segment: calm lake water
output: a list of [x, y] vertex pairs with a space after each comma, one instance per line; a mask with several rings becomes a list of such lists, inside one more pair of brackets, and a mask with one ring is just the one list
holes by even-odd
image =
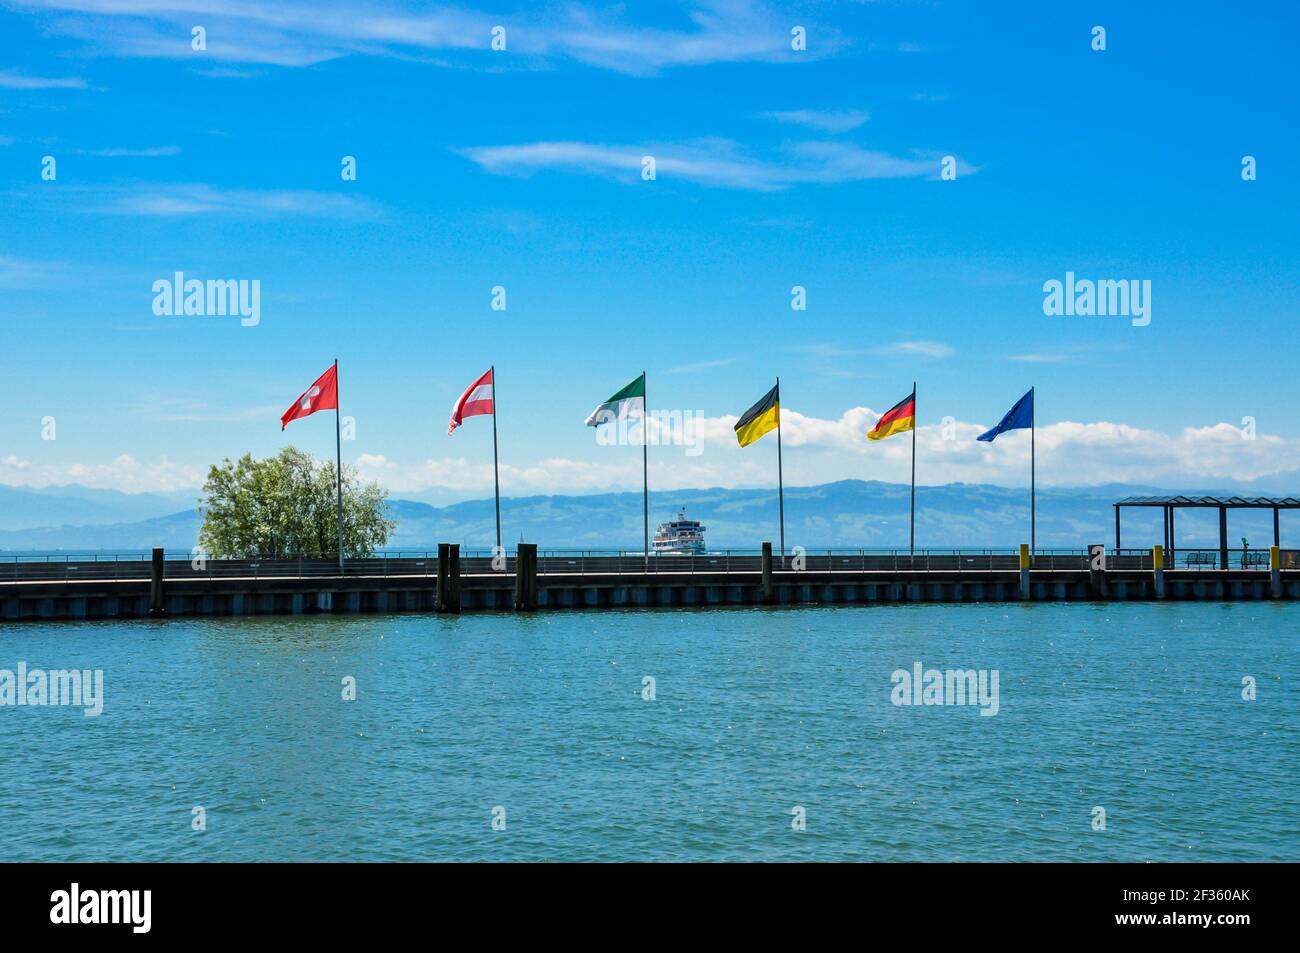
[[[106, 700], [99, 718], [69, 707], [0, 707], [0, 860], [1300, 860], [1300, 606], [1243, 604], [942, 605], [433, 616], [368, 616], [0, 626], [0, 667], [103, 669]], [[924, 668], [998, 671], [998, 714], [983, 717], [978, 706], [895, 706], [891, 672]], [[206, 831], [190, 829], [195, 806], [206, 811]], [[1256, 700], [1242, 700], [1244, 676], [1256, 679]], [[348, 676], [356, 678], [356, 701], [341, 698]], [[1097, 807], [1105, 809], [1105, 831], [1092, 830]], [[654, 678], [654, 700], [643, 699], [645, 676]], [[791, 829], [801, 807], [807, 829]]]

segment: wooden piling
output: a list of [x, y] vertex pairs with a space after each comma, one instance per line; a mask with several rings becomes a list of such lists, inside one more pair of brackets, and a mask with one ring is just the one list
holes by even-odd
[[156, 546], [152, 551], [151, 576], [151, 587], [150, 616], [157, 617], [164, 615], [165, 611], [163, 590], [164, 568], [164, 549]]
[[1108, 595], [1106, 585], [1105, 548], [1104, 544], [1093, 544], [1088, 546], [1089, 560], [1089, 589], [1090, 597], [1095, 600], [1105, 600]]
[[1164, 561], [1164, 547], [1160, 545], [1155, 545], [1152, 550], [1154, 591], [1156, 599], [1164, 599], [1166, 592]]
[[1020, 573], [1019, 586], [1020, 598], [1024, 600], [1030, 600], [1032, 596], [1030, 573], [1030, 548], [1028, 544], [1019, 544], [1019, 561]]
[[516, 546], [515, 603], [514, 607], [516, 611], [536, 611], [538, 601], [537, 562], [537, 545], [521, 542]]
[[771, 541], [764, 541], [761, 545], [762, 557], [761, 568], [762, 566], [761, 599], [762, 604], [771, 604], [774, 600], [774, 591], [772, 571], [773, 567], [773, 550]]
[[459, 613], [461, 609], [459, 553], [459, 544], [440, 543], [438, 547], [437, 586], [435, 601], [435, 610], [440, 613]]

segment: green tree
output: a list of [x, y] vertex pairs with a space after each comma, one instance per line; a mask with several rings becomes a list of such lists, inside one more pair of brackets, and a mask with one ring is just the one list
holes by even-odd
[[[210, 468], [198, 509], [205, 519], [198, 538], [201, 549], [214, 558], [322, 558], [338, 556], [338, 536], [334, 462], [318, 462], [299, 449], [289, 446], [273, 457], [256, 460], [248, 453], [233, 463], [229, 458]], [[351, 558], [366, 557], [385, 544], [396, 525], [388, 516], [387, 493], [374, 483], [361, 484], [353, 469], [343, 467], [344, 556]]]

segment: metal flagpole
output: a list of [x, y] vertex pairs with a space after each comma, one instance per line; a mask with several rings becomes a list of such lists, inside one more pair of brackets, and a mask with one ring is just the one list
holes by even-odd
[[913, 393], [913, 406], [911, 482], [910, 526], [909, 549], [909, 565], [914, 556], [915, 518], [915, 472], [916, 450], [916, 431], [917, 427], [916, 412], [916, 384], [914, 380]]
[[643, 369], [643, 511], [643, 545], [645, 565], [648, 571], [649, 542], [648, 525], [648, 397], [646, 393], [646, 373]]
[[341, 462], [341, 399], [338, 375], [338, 358], [334, 361], [335, 373], [336, 399], [336, 492], [338, 535], [338, 559], [340, 575], [344, 575], [343, 514], [341, 487], [341, 477], [342, 473]]
[[495, 510], [496, 520], [496, 545], [499, 552], [502, 546], [501, 537], [499, 478], [497, 435], [497, 396], [495, 376], [495, 365], [491, 367], [493, 382], [493, 431], [494, 465]]
[[780, 541], [781, 564], [784, 569], [785, 546], [784, 541], [783, 476], [782, 471], [781, 413], [780, 408], [779, 375], [776, 380], [777, 425], [778, 439], [778, 473], [779, 495]]
[[1034, 387], [1031, 387], [1031, 509], [1031, 548], [1030, 552], [1031, 566], [1036, 549], [1036, 498], [1035, 475], [1035, 461], [1036, 455], [1035, 444], [1036, 422], [1036, 398], [1034, 394]]

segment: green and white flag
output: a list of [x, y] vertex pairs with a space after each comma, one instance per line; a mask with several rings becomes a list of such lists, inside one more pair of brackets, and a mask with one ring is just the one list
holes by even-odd
[[624, 419], [632, 415], [645, 416], [645, 375], [642, 374], [593, 410], [586, 420], [586, 425], [594, 427], [610, 421]]

